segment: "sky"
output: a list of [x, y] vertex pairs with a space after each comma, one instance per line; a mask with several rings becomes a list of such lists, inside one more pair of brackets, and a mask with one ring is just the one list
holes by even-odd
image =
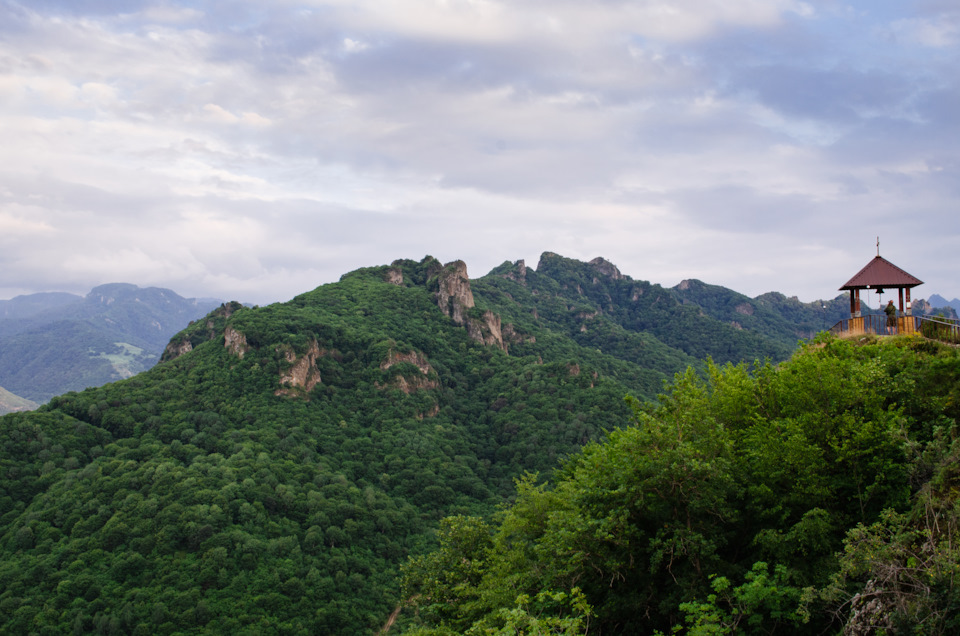
[[839, 288], [878, 253], [926, 282], [912, 296], [959, 296], [960, 213], [960, 3], [948, 0], [0, 0], [0, 298], [44, 291], [86, 292], [100, 283], [121, 282], [170, 288], [185, 297], [212, 297], [261, 304], [287, 300], [354, 269], [431, 255], [445, 262], [461, 259], [475, 278], [506, 261], [524, 260], [532, 268], [545, 250], [584, 261], [602, 255], [629, 277], [669, 286], [694, 278], [753, 296], [774, 290], [807, 302], [837, 296]]

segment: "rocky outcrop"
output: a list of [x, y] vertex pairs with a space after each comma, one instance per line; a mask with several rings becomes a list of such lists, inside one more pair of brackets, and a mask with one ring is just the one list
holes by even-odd
[[320, 348], [316, 340], [312, 340], [305, 354], [297, 356], [291, 348], [284, 352], [285, 359], [292, 365], [285, 371], [281, 372], [280, 383], [282, 388], [277, 390], [274, 394], [291, 396], [310, 391], [321, 382], [321, 377], [315, 363], [323, 356], [327, 355], [327, 351]]
[[192, 343], [188, 340], [179, 341], [171, 340], [166, 346], [161, 358], [163, 361], [172, 360], [193, 350]]
[[403, 285], [404, 279], [402, 270], [398, 267], [391, 267], [387, 269], [385, 276], [385, 282], [399, 286]]
[[439, 382], [436, 374], [423, 353], [416, 351], [400, 353], [391, 349], [388, 353], [387, 358], [381, 362], [380, 369], [385, 371], [400, 363], [406, 363], [414, 365], [420, 373], [401, 373], [382, 384], [378, 382], [374, 385], [380, 389], [393, 388], [409, 394], [422, 390], [434, 389], [439, 387]]
[[754, 314], [755, 310], [752, 304], [745, 302], [738, 305], [734, 308], [734, 311], [743, 315], [750, 316]]
[[617, 280], [625, 278], [615, 265], [601, 257], [598, 257], [588, 262], [589, 264], [602, 274]]
[[186, 329], [175, 335], [168, 343], [161, 357], [161, 362], [166, 362], [174, 359], [191, 351], [197, 346], [205, 342], [217, 339], [223, 332], [226, 321], [237, 311], [244, 307], [236, 301], [220, 304], [220, 307], [209, 313], [204, 320], [191, 322]]
[[446, 264], [437, 277], [438, 289], [435, 296], [439, 308], [458, 325], [464, 325], [466, 321], [466, 310], [472, 308], [475, 304], [470, 285], [466, 264], [460, 260]]
[[480, 319], [470, 317], [467, 312], [475, 306], [465, 262], [458, 260], [445, 265], [436, 278], [437, 290], [435, 296], [439, 308], [457, 324], [466, 327], [469, 335], [476, 342], [497, 347], [506, 352], [508, 348], [503, 339], [500, 316], [486, 310]]
[[524, 260], [520, 259], [514, 263], [514, 269], [502, 275], [505, 278], [519, 283], [522, 285], [526, 285], [526, 281], [527, 269]]
[[227, 326], [224, 331], [224, 345], [232, 354], [236, 355], [240, 358], [243, 358], [244, 354], [250, 349], [245, 335], [239, 332], [231, 326]]
[[412, 364], [418, 368], [424, 375], [428, 375], [433, 370], [423, 353], [417, 351], [413, 351], [406, 353], [399, 353], [391, 349], [388, 354], [387, 358], [380, 363], [380, 370], [386, 370], [399, 363], [403, 362]]
[[484, 312], [482, 321], [475, 319], [469, 319], [467, 323], [467, 329], [468, 333], [473, 340], [480, 343], [491, 346], [496, 346], [507, 353], [508, 348], [504, 341], [502, 331], [501, 320], [500, 316], [488, 310]]

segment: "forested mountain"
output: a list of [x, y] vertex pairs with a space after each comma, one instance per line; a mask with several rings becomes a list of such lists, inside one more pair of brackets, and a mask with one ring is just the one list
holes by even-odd
[[85, 297], [62, 293], [45, 293], [23, 296], [0, 302], [0, 385], [20, 396], [41, 403], [56, 395], [129, 377], [155, 364], [171, 336], [195, 319], [202, 317], [222, 302], [209, 299], [185, 299], [167, 289], [138, 287], [128, 284], [117, 283], [96, 287]]
[[[624, 383], [606, 377], [587, 360], [564, 356], [578, 348], [562, 337], [513, 329], [473, 301], [462, 263], [444, 266], [430, 258], [356, 272], [283, 304], [254, 309], [228, 303], [172, 339], [163, 363], [128, 380], [55, 398], [37, 411], [0, 417], [3, 478], [0, 496], [0, 605], [6, 633], [52, 630], [136, 632], [225, 631], [370, 634], [398, 603], [397, 565], [409, 554], [423, 551], [440, 516], [490, 511], [512, 491], [513, 480], [529, 469], [549, 473], [559, 459], [627, 418]], [[506, 354], [507, 342], [541, 347], [543, 354]], [[610, 360], [608, 365], [625, 373], [632, 363]]]
[[[491, 545], [517, 561], [495, 563], [519, 593], [573, 594], [574, 606], [599, 615], [605, 633], [627, 633], [620, 587], [595, 597], [602, 586], [585, 574], [585, 554], [557, 552], [570, 562], [557, 571], [528, 573], [526, 550], [573, 549], [558, 538], [610, 537], [599, 571], [639, 586], [660, 612], [650, 625], [671, 626], [678, 600], [698, 599], [713, 572], [739, 584], [744, 564], [774, 554], [793, 567], [799, 557], [790, 537], [809, 539], [813, 582], [829, 571], [829, 554], [806, 533], [808, 495], [824, 508], [831, 551], [852, 519], [872, 519], [882, 502], [905, 508], [910, 492], [872, 482], [874, 468], [858, 449], [889, 448], [888, 435], [900, 416], [891, 394], [868, 394], [863, 381], [837, 390], [800, 398], [769, 388], [788, 385], [790, 376], [760, 365], [758, 378], [707, 364], [786, 358], [794, 349], [760, 322], [735, 325], [670, 289], [625, 277], [603, 258], [585, 263], [546, 253], [534, 270], [518, 260], [471, 282], [461, 261], [443, 265], [431, 257], [358, 270], [287, 302], [253, 309], [229, 302], [171, 338], [159, 365], [126, 380], [57, 397], [36, 411], [0, 417], [0, 611], [3, 633], [372, 633], [419, 587], [421, 617], [463, 627], [517, 609], [502, 587], [481, 604], [471, 595], [482, 586], [472, 569], [460, 592], [425, 590], [416, 567], [438, 569], [445, 561], [432, 555], [408, 571], [406, 592], [400, 588], [399, 565], [434, 548], [440, 518], [467, 518], [486, 560]], [[616, 523], [636, 524], [629, 510], [643, 496], [671, 531], [638, 557], [656, 577], [647, 582], [617, 546]], [[630, 443], [634, 453], [604, 460], [605, 432], [628, 426], [632, 418], [674, 421], [679, 455], [664, 455], [670, 432]], [[911, 382], [924, 389], [919, 409], [954, 417], [922, 373], [888, 381], [894, 365], [883, 362], [862, 369], [877, 390], [900, 390]], [[539, 548], [536, 529], [524, 545], [498, 535], [515, 525], [516, 506], [492, 521], [485, 517], [510, 498], [559, 534]], [[535, 493], [552, 493], [589, 466], [600, 485], [583, 500], [552, 508]], [[720, 415], [736, 421], [763, 448], [752, 461], [732, 458], [737, 444], [710, 428]], [[691, 366], [670, 412], [629, 406], [624, 395], [653, 400], [668, 379]], [[846, 442], [861, 415], [842, 415], [860, 397], [871, 399], [862, 419], [893, 409], [878, 433]], [[655, 503], [668, 484], [648, 479], [672, 468], [693, 473], [679, 500]], [[717, 392], [699, 385], [695, 373], [729, 378], [730, 398], [706, 405], [696, 401]], [[756, 500], [742, 498], [749, 478], [770, 470], [781, 481], [762, 482]], [[452, 615], [436, 615], [433, 594], [450, 594]], [[632, 470], [647, 471], [622, 493], [614, 484]], [[847, 444], [842, 467], [831, 468], [833, 444]], [[803, 446], [808, 416], [824, 435]], [[799, 494], [789, 488], [808, 467], [814, 475]], [[720, 470], [701, 500], [696, 479]], [[690, 535], [679, 532], [675, 515], [689, 509]], [[416, 628], [414, 614], [407, 610], [393, 629]], [[763, 428], [749, 429], [770, 411], [781, 418]], [[699, 544], [695, 566], [689, 564], [687, 538]], [[687, 596], [669, 585], [671, 575], [690, 586]], [[790, 452], [776, 450], [780, 434], [790, 434]], [[588, 511], [615, 517], [613, 524], [588, 518]], [[806, 407], [822, 408], [824, 415], [802, 415]], [[582, 593], [567, 584], [583, 578]], [[856, 463], [863, 474], [843, 472]]]
[[778, 341], [792, 349], [798, 341], [812, 338], [817, 333], [828, 329], [839, 321], [850, 317], [849, 296], [845, 293], [830, 300], [802, 303], [795, 297], [787, 297], [777, 292], [769, 292], [753, 299], [723, 287], [710, 285], [697, 280], [685, 280], [673, 289], [682, 302], [695, 304], [712, 317], [737, 327], [761, 333]]

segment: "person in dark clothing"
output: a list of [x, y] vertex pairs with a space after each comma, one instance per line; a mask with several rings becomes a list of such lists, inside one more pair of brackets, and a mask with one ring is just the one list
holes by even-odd
[[892, 333], [895, 331], [897, 323], [897, 310], [893, 303], [892, 298], [884, 309], [887, 316], [886, 324], [888, 333]]

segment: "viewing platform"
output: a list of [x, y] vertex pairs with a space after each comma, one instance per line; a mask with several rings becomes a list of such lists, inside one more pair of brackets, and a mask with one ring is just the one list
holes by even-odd
[[[927, 337], [958, 343], [958, 324], [954, 321], [940, 317], [912, 316], [910, 290], [924, 282], [880, 256], [878, 238], [877, 255], [840, 289], [850, 293], [850, 318], [837, 323], [829, 332], [841, 336], [856, 336], [868, 334], [883, 335], [902, 335], [919, 334]], [[885, 290], [897, 290], [895, 298], [899, 301], [895, 306], [893, 298], [885, 306], [880, 302], [881, 313], [862, 315], [861, 292], [874, 292], [880, 298]]]
[[960, 344], [960, 321], [953, 319], [936, 316], [920, 316], [904, 315], [896, 317], [895, 324], [888, 324], [887, 315], [866, 315], [842, 320], [832, 327], [828, 332], [841, 337], [854, 337], [864, 335], [909, 335], [914, 334], [947, 343]]

